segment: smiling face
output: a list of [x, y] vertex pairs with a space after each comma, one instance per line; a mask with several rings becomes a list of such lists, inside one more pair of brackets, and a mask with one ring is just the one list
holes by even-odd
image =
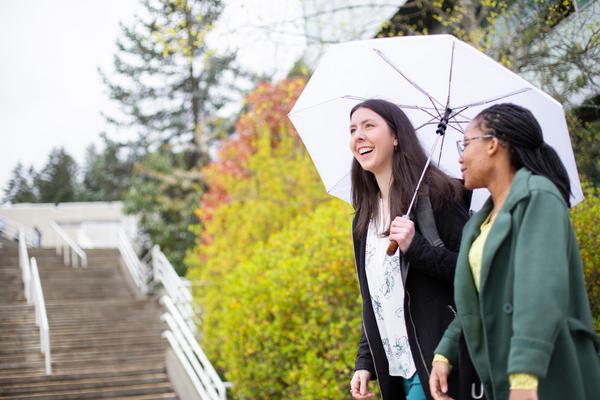
[[377, 175], [391, 172], [394, 147], [397, 143], [396, 139], [386, 121], [378, 114], [367, 108], [359, 108], [351, 115], [350, 128], [350, 148], [355, 158], [364, 170], [370, 171], [377, 176]]

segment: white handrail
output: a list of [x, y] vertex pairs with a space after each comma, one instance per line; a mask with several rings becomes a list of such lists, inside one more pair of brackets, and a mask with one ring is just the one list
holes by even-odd
[[36, 323], [39, 327], [40, 331], [40, 350], [45, 356], [45, 369], [47, 376], [52, 373], [50, 344], [49, 337], [49, 328], [46, 311], [44, 298], [39, 275], [36, 259], [32, 257], [30, 262], [32, 283], [31, 287], [33, 302], [35, 307]]
[[119, 233], [119, 240], [118, 248], [122, 258], [132, 279], [139, 290], [143, 293], [148, 293], [148, 283], [150, 272], [144, 263], [140, 261], [133, 247], [124, 230], [120, 228]]
[[162, 334], [167, 338], [178, 358], [183, 365], [195, 388], [203, 399], [214, 400], [226, 400], [226, 390], [231, 384], [223, 382], [194, 337], [191, 330], [171, 298], [167, 295], [160, 298], [160, 303], [166, 307], [167, 311], [161, 318], [167, 325], [169, 329]]
[[63, 257], [65, 265], [71, 264], [72, 266], [76, 267], [80, 266], [87, 267], [87, 256], [85, 252], [72, 240], [67, 235], [61, 227], [52, 220], [49, 224], [50, 226], [56, 234], [58, 239], [56, 242], [56, 249], [57, 255], [63, 254]]
[[178, 276], [171, 264], [166, 257], [160, 250], [159, 246], [155, 245], [152, 249], [153, 278], [162, 284], [168, 296], [170, 297], [192, 332], [195, 332], [196, 328], [194, 321], [194, 312], [192, 295], [184, 280]]
[[6, 218], [7, 217], [0, 217], [0, 234], [7, 238], [12, 240], [16, 239], [20, 240], [19, 236], [21, 231], [24, 236], [24, 240], [27, 245], [34, 247], [38, 247], [41, 245], [35, 231], [19, 223]]
[[31, 305], [32, 304], [31, 291], [30, 287], [31, 283], [31, 275], [28, 252], [27, 251], [27, 246], [24, 232], [21, 230], [19, 230], [19, 262], [24, 288], [24, 293], [27, 303]]

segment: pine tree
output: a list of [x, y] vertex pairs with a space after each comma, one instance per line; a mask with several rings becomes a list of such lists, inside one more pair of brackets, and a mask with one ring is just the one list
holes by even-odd
[[38, 191], [39, 195], [38, 201], [42, 203], [49, 203], [72, 202], [77, 200], [76, 195], [77, 164], [71, 156], [61, 147], [52, 150], [44, 167], [34, 178], [34, 188]]
[[10, 180], [4, 190], [4, 195], [3, 202], [18, 203], [36, 202], [36, 196], [32, 185], [32, 181], [35, 173], [31, 166], [26, 174], [24, 170], [24, 166], [19, 162], [12, 171]]
[[102, 151], [98, 152], [95, 146], [91, 145], [87, 148], [81, 192], [78, 196], [82, 201], [113, 201], [122, 200], [124, 195], [129, 188], [131, 176], [133, 172], [133, 166], [136, 158], [135, 154], [103, 135], [104, 145]]
[[110, 96], [120, 106], [121, 116], [107, 116], [108, 121], [118, 126], [133, 128], [139, 135], [134, 144], [154, 150], [165, 144], [176, 150], [184, 150], [187, 158], [185, 165], [189, 169], [207, 161], [208, 147], [220, 132], [221, 120], [216, 116], [228, 100], [226, 95], [228, 87], [222, 82], [232, 82], [234, 54], [220, 56], [208, 47], [205, 38], [222, 11], [223, 6], [221, 0], [144, 0], [145, 17], [138, 16], [133, 26], [122, 26], [122, 36], [117, 43], [118, 50], [114, 57], [115, 77], [110, 79], [102, 75]]
[[120, 105], [121, 117], [107, 116], [108, 121], [122, 127], [133, 129], [138, 133], [138, 139], [128, 144], [130, 148], [141, 153], [140, 161], [134, 167], [134, 178], [124, 199], [127, 211], [140, 217], [140, 226], [172, 261], [181, 274], [185, 271], [182, 260], [185, 250], [193, 246], [194, 236], [187, 227], [196, 221], [193, 212], [204, 186], [199, 171], [209, 160], [209, 148], [216, 139], [224, 135], [226, 122], [217, 115], [228, 100], [228, 87], [224, 82], [234, 83], [236, 72], [233, 67], [234, 56], [230, 54], [220, 56], [210, 49], [205, 39], [224, 8], [221, 0], [146, 0], [144, 17], [138, 17], [132, 26], [122, 26], [122, 36], [117, 43], [118, 51], [114, 58], [115, 78], [103, 78], [112, 99]]

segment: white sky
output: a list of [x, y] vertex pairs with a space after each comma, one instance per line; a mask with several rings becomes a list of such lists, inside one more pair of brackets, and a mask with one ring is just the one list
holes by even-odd
[[[101, 144], [100, 133], [107, 132], [110, 137], [117, 138], [113, 128], [106, 125], [100, 111], [113, 112], [116, 107], [108, 101], [97, 68], [110, 74], [116, 39], [120, 34], [119, 21], [129, 25], [134, 15], [143, 9], [139, 0], [0, 0], [0, 199], [13, 167], [20, 161], [27, 167], [32, 164], [37, 171], [45, 164], [51, 148], [62, 146], [76, 159], [79, 165], [83, 165], [86, 147], [92, 143]], [[391, 16], [398, 6], [390, 6], [389, 0], [371, 0], [371, 4], [382, 4], [373, 10], [358, 9], [344, 17], [347, 27], [336, 24], [334, 29], [331, 19], [313, 21], [311, 26], [302, 25], [302, 6], [328, 9], [351, 4], [362, 4], [365, 0], [225, 0], [226, 8], [211, 38], [213, 47], [238, 50], [238, 62], [250, 70], [271, 75], [276, 79], [284, 77], [294, 63], [305, 51], [304, 29], [329, 41], [346, 40], [364, 35], [351, 31], [356, 25], [376, 31], [378, 24]]]
[[[0, 189], [4, 188], [17, 161], [39, 170], [45, 163], [52, 147], [63, 146], [81, 165], [84, 159], [85, 149], [91, 143], [100, 144], [100, 132], [107, 131], [110, 136], [111, 128], [107, 127], [100, 113], [113, 108], [104, 93], [104, 88], [97, 70], [111, 71], [115, 42], [119, 34], [119, 21], [128, 22], [142, 8], [136, 0], [0, 0]], [[244, 20], [268, 24], [274, 19], [278, 21], [297, 18], [300, 8], [300, 0], [273, 1], [263, 0], [229, 0], [224, 20], [228, 22], [219, 28], [229, 40], [216, 42], [221, 46], [229, 48], [241, 47], [239, 56], [244, 65], [257, 71], [272, 73], [286, 71], [301, 54], [303, 43], [299, 34], [294, 34], [278, 41], [280, 45], [266, 45], [265, 32], [244, 30]]]

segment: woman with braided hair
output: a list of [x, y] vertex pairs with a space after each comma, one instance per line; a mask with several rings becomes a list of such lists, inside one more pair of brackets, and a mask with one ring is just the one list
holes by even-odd
[[566, 170], [554, 149], [545, 143], [540, 125], [529, 110], [513, 104], [497, 104], [483, 111], [468, 125], [463, 140], [457, 142], [465, 185], [467, 189], [487, 188], [491, 195], [481, 210], [470, 219], [464, 228], [457, 263], [454, 288], [457, 316], [448, 328], [436, 350], [429, 384], [434, 399], [448, 399], [447, 381], [452, 365], [456, 362], [459, 341], [463, 335], [469, 353], [484, 387], [486, 397], [491, 400], [504, 399], [600, 399], [600, 365], [598, 339], [592, 327], [592, 317], [584, 282], [582, 263], [568, 213], [570, 183]]

